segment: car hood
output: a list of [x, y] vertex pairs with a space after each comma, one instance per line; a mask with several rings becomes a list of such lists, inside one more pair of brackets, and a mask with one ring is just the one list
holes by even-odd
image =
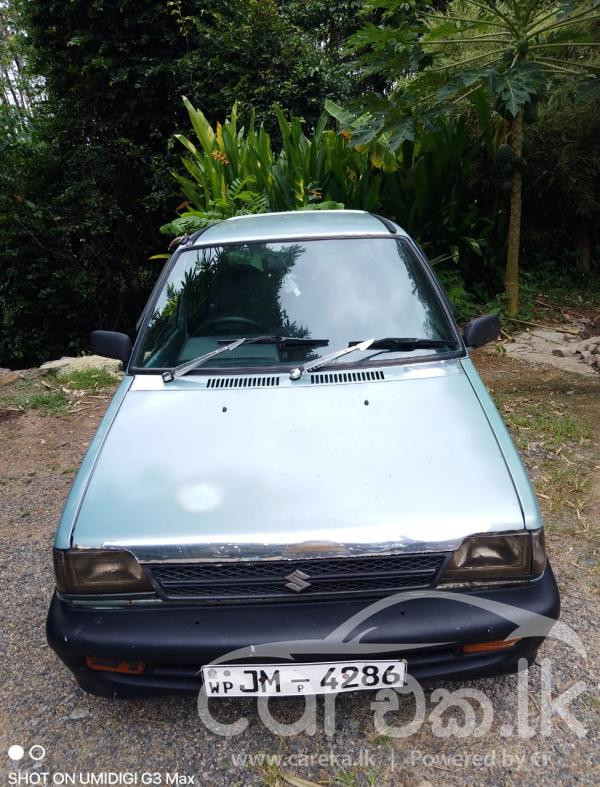
[[139, 376], [126, 394], [99, 453], [76, 519], [72, 542], [75, 547], [126, 546], [141, 559], [219, 558], [368, 553], [401, 549], [433, 549], [456, 546], [467, 534], [521, 528], [524, 520], [514, 487], [494, 433], [459, 361], [386, 368], [383, 380], [336, 384], [332, 375], [318, 375], [297, 385], [280, 376], [281, 386], [234, 389], [207, 388], [206, 378], [192, 377], [166, 385], [155, 376]]

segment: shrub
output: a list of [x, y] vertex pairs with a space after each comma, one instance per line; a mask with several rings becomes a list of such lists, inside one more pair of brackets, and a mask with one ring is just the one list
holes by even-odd
[[495, 150], [500, 138], [484, 105], [480, 107], [480, 123], [484, 125], [485, 134], [473, 136], [466, 120], [452, 117], [440, 120], [435, 127], [421, 133], [414, 142], [405, 142], [395, 155], [383, 142], [367, 148], [349, 146], [346, 131], [327, 128], [326, 115], [320, 118], [312, 135], [306, 133], [299, 118], [288, 121], [279, 107], [274, 108], [282, 144], [276, 150], [264, 126], [257, 129], [252, 115], [247, 128], [239, 125], [236, 104], [226, 122], [212, 126], [203, 113], [184, 98], [196, 139], [175, 135], [187, 152], [181, 160], [187, 174], [173, 173], [185, 197], [180, 216], [160, 228], [165, 234], [182, 235], [201, 228], [210, 222], [245, 213], [346, 207], [362, 209], [390, 216], [420, 242], [446, 284], [460, 319], [476, 313], [474, 299], [485, 300], [500, 289], [503, 248], [502, 236], [506, 221], [506, 197], [498, 184], [502, 174], [496, 171]]

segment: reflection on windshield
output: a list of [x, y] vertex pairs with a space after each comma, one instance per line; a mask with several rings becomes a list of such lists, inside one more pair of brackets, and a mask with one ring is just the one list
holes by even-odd
[[[136, 364], [145, 367], [172, 367], [222, 346], [224, 341], [261, 335], [329, 339], [328, 350], [340, 349], [370, 336], [406, 336], [428, 339], [450, 339], [452, 332], [435, 291], [407, 244], [396, 239], [377, 238], [324, 240], [295, 243], [243, 244], [184, 251], [177, 260], [152, 314]], [[316, 359], [327, 352], [319, 347], [248, 343], [210, 360], [210, 368], [295, 365]], [[433, 351], [420, 349], [402, 356], [431, 355]]]

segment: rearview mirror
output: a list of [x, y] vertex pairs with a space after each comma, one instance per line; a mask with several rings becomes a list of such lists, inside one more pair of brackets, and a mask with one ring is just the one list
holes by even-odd
[[489, 314], [472, 319], [465, 327], [463, 335], [464, 341], [467, 347], [474, 348], [478, 348], [499, 337], [501, 329], [500, 323], [498, 317], [494, 314]]
[[101, 356], [120, 360], [125, 367], [129, 359], [132, 347], [130, 337], [123, 333], [110, 331], [98, 330], [91, 333], [90, 340], [91, 349], [94, 354]]

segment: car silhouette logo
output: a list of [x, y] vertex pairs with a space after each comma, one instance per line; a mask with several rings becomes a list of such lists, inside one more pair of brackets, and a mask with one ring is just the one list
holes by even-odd
[[285, 587], [298, 593], [311, 586], [311, 582], [305, 581], [309, 579], [309, 575], [299, 570], [296, 570], [284, 578], [289, 581], [285, 585]]

